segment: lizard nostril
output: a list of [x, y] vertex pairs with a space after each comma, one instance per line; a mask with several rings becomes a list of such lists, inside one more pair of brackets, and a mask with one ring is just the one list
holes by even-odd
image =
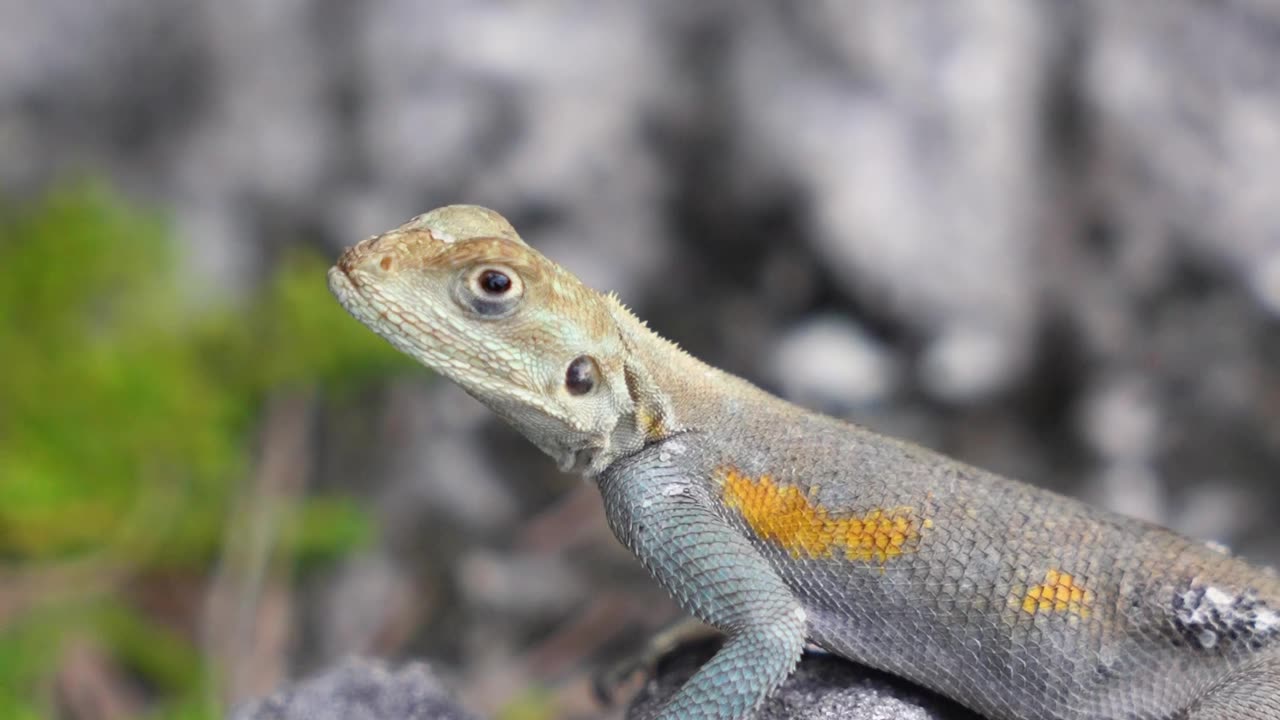
[[392, 267], [393, 263], [391, 256], [385, 256], [380, 260], [379, 265], [383, 271], [390, 271]]

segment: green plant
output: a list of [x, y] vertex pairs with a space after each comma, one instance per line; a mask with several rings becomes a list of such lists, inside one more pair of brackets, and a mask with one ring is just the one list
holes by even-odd
[[[201, 307], [179, 292], [169, 232], [158, 216], [136, 210], [99, 186], [81, 186], [53, 193], [32, 206], [0, 205], [0, 585], [26, 599], [0, 611], [0, 716], [47, 717], [46, 688], [64, 638], [88, 635], [154, 692], [156, 713], [195, 718], [210, 714], [199, 652], [184, 634], [147, 617], [127, 589], [158, 573], [201, 578], [219, 553], [236, 485], [247, 473], [255, 423], [267, 397], [281, 388], [337, 390], [406, 365], [400, 356], [343, 315], [324, 287], [324, 261], [305, 254], [288, 255], [260, 293], [225, 307]], [[285, 537], [284, 553], [321, 560], [339, 555], [365, 536], [367, 524], [355, 504], [342, 497], [305, 500]]]

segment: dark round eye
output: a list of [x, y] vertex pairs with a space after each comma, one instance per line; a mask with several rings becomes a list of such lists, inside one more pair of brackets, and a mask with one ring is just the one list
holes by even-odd
[[585, 395], [595, 388], [598, 374], [598, 367], [596, 361], [591, 357], [584, 355], [576, 358], [570, 363], [567, 369], [565, 382], [567, 390], [573, 395]]
[[495, 269], [489, 269], [482, 272], [478, 278], [478, 285], [485, 293], [496, 296], [504, 294], [510, 290], [512, 286], [511, 278], [507, 274]]
[[520, 275], [513, 269], [504, 265], [486, 264], [468, 268], [458, 275], [452, 286], [452, 291], [455, 301], [462, 307], [483, 319], [499, 319], [508, 316], [515, 311], [521, 300], [525, 289]]

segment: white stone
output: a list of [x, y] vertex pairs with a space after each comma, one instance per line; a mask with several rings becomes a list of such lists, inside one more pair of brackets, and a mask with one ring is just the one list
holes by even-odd
[[814, 319], [794, 327], [782, 336], [771, 359], [771, 373], [786, 397], [811, 407], [842, 409], [869, 405], [885, 400], [896, 385], [897, 371], [893, 360], [885, 348], [850, 320], [828, 316]]

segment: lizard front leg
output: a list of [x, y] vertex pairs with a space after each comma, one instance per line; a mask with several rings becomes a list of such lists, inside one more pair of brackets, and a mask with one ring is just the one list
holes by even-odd
[[599, 482], [609, 522], [616, 536], [634, 552], [655, 577], [687, 611], [728, 634], [726, 643], [657, 714], [657, 720], [739, 720], [747, 717], [788, 677], [800, 658], [807, 635], [806, 614], [797, 599], [764, 557], [716, 511], [705, 485], [692, 469], [681, 467], [679, 458], [658, 445], [620, 461], [600, 475]]
[[1186, 720], [1274, 720], [1280, 717], [1280, 656], [1265, 659], [1240, 669], [1226, 678], [1215, 688], [1208, 693], [1185, 714]]

